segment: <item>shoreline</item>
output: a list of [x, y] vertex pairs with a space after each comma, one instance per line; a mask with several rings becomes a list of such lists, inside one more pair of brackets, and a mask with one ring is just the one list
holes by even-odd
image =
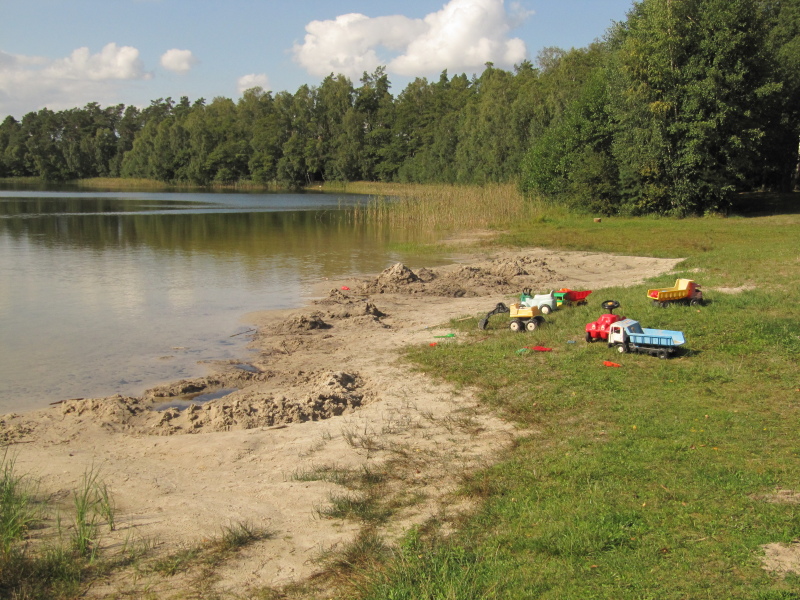
[[[214, 372], [205, 377], [162, 385], [141, 398], [114, 397], [71, 401], [23, 415], [0, 415], [0, 433], [23, 471], [37, 476], [43, 489], [65, 500], [91, 464], [117, 499], [119, 527], [100, 542], [105, 552], [129, 537], [160, 540], [153, 552], [164, 554], [208, 538], [230, 523], [246, 521], [270, 531], [271, 536], [244, 549], [216, 572], [218, 588], [240, 592], [305, 580], [321, 567], [314, 561], [325, 551], [345, 548], [361, 529], [359, 522], [325, 516], [324, 510], [336, 495], [359, 493], [341, 482], [366, 469], [381, 477], [381, 498], [397, 500], [391, 516], [376, 529], [391, 541], [410, 527], [435, 517], [448, 528], [471, 503], [453, 495], [462, 475], [493, 463], [494, 457], [524, 432], [488, 411], [471, 390], [458, 389], [408, 369], [398, 357], [405, 346], [430, 343], [433, 334], [445, 334], [450, 318], [484, 313], [523, 287], [597, 289], [614, 285], [629, 285], [671, 270], [682, 260], [627, 257], [585, 252], [556, 252], [534, 248], [515, 251], [499, 250], [444, 267], [412, 271], [395, 266], [376, 276], [320, 284], [314, 291], [329, 291], [300, 308], [245, 314], [257, 331], [252, 337], [254, 373], [238, 369], [232, 361], [208, 365]], [[188, 389], [208, 390], [216, 386], [238, 387], [236, 392], [196, 407], [153, 412], [150, 407]], [[160, 579], [155, 573], [139, 582], [163, 595], [186, 586], [191, 574]], [[128, 574], [121, 572], [90, 592], [89, 597], [106, 597], [122, 587]]]

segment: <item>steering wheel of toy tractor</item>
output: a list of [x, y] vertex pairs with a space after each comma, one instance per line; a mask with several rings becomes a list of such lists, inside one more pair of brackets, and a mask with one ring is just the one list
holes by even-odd
[[606, 300], [601, 303], [601, 307], [606, 310], [611, 314], [613, 314], [613, 310], [619, 308], [620, 304], [617, 300]]
[[530, 287], [525, 287], [527, 288], [523, 288], [522, 293], [525, 295], [531, 296], [531, 291], [532, 291]]

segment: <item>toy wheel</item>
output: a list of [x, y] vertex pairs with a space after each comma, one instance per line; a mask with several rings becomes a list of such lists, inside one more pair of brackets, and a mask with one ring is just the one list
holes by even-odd
[[659, 359], [667, 359], [668, 357], [668, 351], [664, 349], [660, 349], [662, 350], [658, 350], [657, 355]]
[[510, 322], [509, 327], [511, 331], [518, 332], [522, 331], [524, 329], [524, 325], [522, 321], [517, 319], [515, 319]]
[[616, 309], [619, 308], [620, 304], [617, 300], [606, 300], [601, 303], [602, 308], [611, 312]]
[[628, 352], [629, 351], [628, 346], [628, 345], [624, 343], [617, 346], [617, 351], [622, 354], [624, 354]]
[[534, 331], [539, 328], [539, 323], [534, 319], [530, 319], [525, 325], [526, 330], [529, 331]]
[[551, 313], [552, 312], [552, 308], [548, 305], [545, 304], [540, 307], [540, 310], [542, 314], [547, 315]]
[[594, 339], [589, 332], [586, 332], [585, 337], [586, 342], [588, 343], [592, 343], [594, 340]]
[[699, 300], [700, 299], [694, 298], [690, 300], [689, 305], [692, 306], [696, 306], [701, 304], [701, 301]]

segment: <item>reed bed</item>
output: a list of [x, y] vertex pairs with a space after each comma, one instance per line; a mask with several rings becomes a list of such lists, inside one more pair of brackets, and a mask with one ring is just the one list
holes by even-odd
[[121, 191], [140, 190], [162, 190], [175, 187], [181, 187], [150, 179], [140, 178], [124, 178], [102, 177], [80, 179], [70, 182], [80, 188]]
[[247, 191], [279, 191], [283, 189], [275, 183], [267, 184], [256, 183], [248, 180], [244, 180], [228, 183], [214, 182], [205, 186], [189, 182], [165, 182], [143, 178], [125, 178], [97, 177], [93, 178], [79, 179], [71, 183], [81, 188], [111, 190], [119, 191], [138, 190], [220, 190]]
[[490, 184], [482, 186], [434, 185], [356, 182], [323, 185], [323, 191], [373, 195], [372, 199], [353, 209], [352, 216], [357, 221], [380, 223], [396, 228], [411, 230], [419, 229], [442, 231], [488, 229], [497, 229], [540, 217], [545, 209], [541, 202], [524, 198], [514, 184]]

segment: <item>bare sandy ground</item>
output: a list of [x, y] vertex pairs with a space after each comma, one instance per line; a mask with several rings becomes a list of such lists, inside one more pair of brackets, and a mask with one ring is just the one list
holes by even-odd
[[[522, 432], [481, 407], [470, 390], [437, 383], [399, 360], [399, 350], [410, 344], [457, 343], [457, 339], [438, 340], [448, 319], [481, 315], [527, 286], [542, 292], [563, 287], [595, 290], [613, 285], [634, 285], [649, 277], [672, 270], [680, 260], [529, 250], [481, 255], [446, 267], [412, 272], [398, 264], [373, 278], [327, 284], [321, 298], [300, 310], [249, 314], [256, 357], [245, 364], [216, 364], [206, 378], [178, 382], [148, 391], [144, 396], [70, 400], [41, 411], [0, 416], [0, 439], [9, 445], [18, 470], [38, 478], [41, 490], [68, 504], [88, 469], [99, 474], [115, 498], [117, 530], [104, 532], [100, 543], [106, 555], [138, 543], [163, 557], [220, 535], [222, 528], [239, 523], [265, 528], [271, 534], [224, 562], [204, 584], [216, 593], [245, 595], [259, 588], [303, 580], [319, 569], [319, 555], [348, 544], [360, 528], [358, 522], [322, 516], [334, 495], [352, 493], [320, 473], [370, 473], [382, 476], [381, 496], [393, 499], [394, 515], [379, 528], [388, 541], [434, 516], [444, 523], [469, 507], [451, 494], [466, 473], [488, 464]], [[115, 576], [87, 591], [89, 598], [152, 593], [161, 598], [181, 595], [192, 583], [188, 575], [165, 577], [141, 569]], [[182, 394], [232, 389], [229, 395], [184, 409], [162, 407]]]

